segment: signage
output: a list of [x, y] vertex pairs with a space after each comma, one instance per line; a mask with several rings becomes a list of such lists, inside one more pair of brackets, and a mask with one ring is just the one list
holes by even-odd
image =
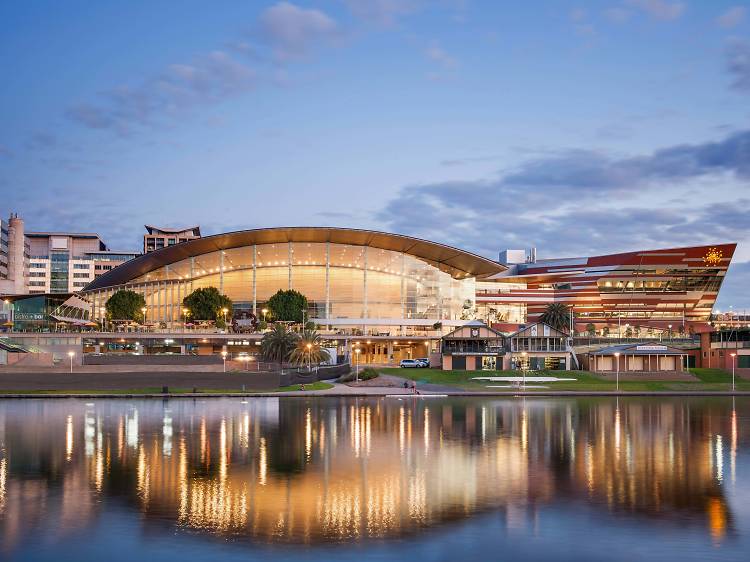
[[14, 315], [14, 321], [45, 321], [45, 313], [32, 312], [16, 311]]
[[659, 345], [640, 345], [636, 347], [637, 352], [638, 351], [667, 351], [668, 347], [667, 346]]
[[474, 338], [478, 338], [479, 336], [479, 328], [471, 328], [470, 331], [471, 337]]

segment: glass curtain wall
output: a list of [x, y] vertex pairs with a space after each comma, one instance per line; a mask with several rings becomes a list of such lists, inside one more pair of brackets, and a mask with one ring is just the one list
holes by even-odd
[[[270, 297], [280, 289], [295, 289], [305, 295], [309, 302], [309, 318], [321, 324], [336, 324], [336, 319], [354, 319], [460, 320], [467, 306], [474, 307], [475, 281], [473, 277], [457, 279], [435, 266], [408, 254], [370, 247], [340, 244], [295, 242], [249, 246], [214, 252], [186, 259], [153, 271], [127, 284], [126, 288], [142, 293], [147, 303], [147, 319], [152, 322], [180, 322], [182, 313], [181, 300], [196, 288], [213, 286], [228, 296], [238, 309], [253, 310], [257, 315]], [[106, 301], [118, 288], [111, 288], [90, 293], [95, 313], [100, 313]]]

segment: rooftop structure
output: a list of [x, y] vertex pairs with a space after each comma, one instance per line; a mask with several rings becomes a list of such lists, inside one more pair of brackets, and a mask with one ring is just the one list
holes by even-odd
[[149, 225], [145, 225], [147, 232], [143, 238], [143, 254], [163, 248], [171, 246], [201, 237], [200, 227], [196, 226], [185, 228], [162, 228]]

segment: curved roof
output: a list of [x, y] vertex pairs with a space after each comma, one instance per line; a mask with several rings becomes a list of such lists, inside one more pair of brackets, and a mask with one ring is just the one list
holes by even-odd
[[370, 230], [324, 227], [284, 227], [246, 230], [214, 235], [191, 240], [148, 253], [126, 262], [94, 280], [84, 288], [83, 292], [125, 284], [161, 267], [204, 254], [256, 244], [260, 245], [291, 242], [326, 242], [370, 247], [401, 252], [414, 256], [436, 266], [444, 266], [455, 278], [467, 276], [483, 277], [505, 271], [506, 267], [487, 258], [445, 245], [407, 236]]

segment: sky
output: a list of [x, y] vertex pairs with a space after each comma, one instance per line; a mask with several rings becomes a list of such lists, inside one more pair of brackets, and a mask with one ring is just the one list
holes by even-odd
[[711, 0], [600, 0], [594, 1], [390, 0], [110, 2], [40, 1], [0, 3], [0, 194], [0, 213], [19, 212], [30, 230], [97, 231], [113, 250], [140, 249], [144, 224], [174, 227], [200, 225], [204, 234], [257, 227], [310, 225], [370, 228], [426, 238], [495, 258], [502, 249], [536, 247], [540, 259], [703, 244], [739, 243], [717, 305], [718, 310], [750, 310], [750, 2]]

